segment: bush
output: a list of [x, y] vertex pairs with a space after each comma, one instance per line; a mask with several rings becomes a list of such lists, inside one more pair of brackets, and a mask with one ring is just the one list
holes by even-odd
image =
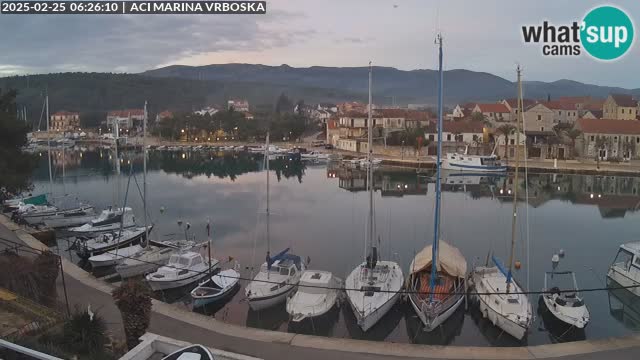
[[65, 323], [63, 329], [63, 342], [67, 348], [75, 353], [82, 354], [95, 354], [102, 351], [107, 341], [106, 332], [106, 324], [103, 318], [95, 314], [90, 314], [88, 310], [80, 311], [76, 308], [73, 314]]

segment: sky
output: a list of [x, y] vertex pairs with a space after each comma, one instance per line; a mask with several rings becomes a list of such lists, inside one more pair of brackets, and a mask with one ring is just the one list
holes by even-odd
[[[437, 50], [433, 42], [437, 30], [444, 35], [445, 69], [466, 69], [491, 73], [513, 81], [515, 77], [515, 63], [522, 64], [525, 80], [551, 81], [566, 79], [601, 85], [640, 88], [640, 44], [637, 40], [640, 30], [640, 3], [636, 0], [603, 2], [599, 1], [537, 0], [523, 1], [501, 0], [465, 1], [457, 0], [267, 0], [267, 15], [0, 15], [0, 76], [68, 71], [137, 72], [173, 64], [200, 65], [223, 63], [257, 63], [269, 65], [287, 64], [296, 67], [321, 66], [366, 66], [370, 59], [376, 66], [387, 66], [407, 70], [437, 68]], [[540, 44], [524, 44], [520, 26], [527, 24], [541, 24], [544, 19], [559, 25], [581, 20], [590, 9], [602, 4], [611, 4], [622, 8], [634, 19], [636, 38], [630, 51], [622, 58], [612, 62], [602, 62], [587, 56], [555, 58], [542, 56]]]

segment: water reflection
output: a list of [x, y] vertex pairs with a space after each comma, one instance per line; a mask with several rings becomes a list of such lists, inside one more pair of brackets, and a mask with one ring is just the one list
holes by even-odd
[[[640, 331], [640, 301], [639, 297], [626, 289], [616, 289], [608, 291], [609, 312], [612, 317], [626, 328], [635, 331]], [[608, 287], [615, 288], [621, 287], [621, 285], [615, 281], [607, 277]]]
[[[514, 276], [529, 290], [540, 290], [552, 255], [561, 247], [567, 252], [560, 265], [574, 270], [582, 287], [603, 287], [601, 282], [620, 244], [639, 237], [638, 215], [640, 178], [629, 176], [612, 176], [552, 174], [529, 174], [527, 181], [529, 195], [524, 191], [525, 179], [519, 182], [519, 209], [527, 209], [529, 225], [520, 220], [516, 256], [524, 265]], [[206, 223], [211, 219], [214, 256], [220, 259], [233, 255], [245, 268], [245, 277], [251, 278], [250, 269], [260, 265], [268, 246], [264, 232], [264, 162], [261, 154], [202, 151], [168, 152], [150, 151], [148, 160], [149, 210], [155, 229], [152, 235], [161, 240], [184, 238], [183, 231], [175, 227], [178, 220], [192, 223], [191, 234], [201, 241], [207, 238]], [[323, 165], [283, 160], [271, 161], [271, 249], [293, 247], [300, 255], [313, 257], [314, 268], [331, 271], [342, 278], [362, 259], [363, 235], [367, 217], [366, 172], [334, 161]], [[237, 291], [227, 303], [206, 307], [202, 312], [227, 322], [290, 332], [352, 338], [433, 344], [522, 346], [485, 320], [475, 309], [455, 314], [441, 330], [429, 333], [423, 331], [411, 308], [400, 303], [369, 332], [362, 334], [349, 307], [343, 306], [318, 323], [291, 324], [284, 305], [259, 312], [249, 311], [242, 291]], [[458, 246], [470, 264], [484, 259], [490, 249], [504, 258], [509, 247], [513, 178], [508, 176], [482, 176], [443, 171], [443, 235]], [[379, 167], [374, 176], [377, 233], [382, 238], [380, 250], [386, 256], [399, 255], [399, 262], [406, 270], [413, 254], [431, 241], [434, 194], [433, 174], [407, 169]], [[77, 197], [100, 208], [114, 204], [118, 182], [123, 195], [129, 169], [138, 175], [142, 170], [142, 152], [126, 151], [116, 157], [113, 150], [87, 149], [83, 153], [65, 152], [65, 172], [67, 184], [72, 183]], [[584, 338], [596, 338], [625, 335], [640, 328], [640, 310], [628, 299], [623, 303], [618, 295], [602, 291], [583, 294], [594, 321], [587, 329], [587, 334], [565, 334], [539, 316], [525, 343], [538, 344]], [[184, 304], [190, 309], [189, 287], [155, 294], [160, 299]], [[47, 162], [43, 155], [35, 177], [36, 191], [49, 189]], [[134, 187], [129, 201], [139, 219], [142, 212], [142, 203]], [[61, 192], [61, 162], [54, 162], [54, 193]], [[60, 240], [59, 249], [66, 252], [71, 244]], [[114, 175], [116, 165], [121, 166], [121, 176]], [[530, 239], [528, 255], [525, 239]]]

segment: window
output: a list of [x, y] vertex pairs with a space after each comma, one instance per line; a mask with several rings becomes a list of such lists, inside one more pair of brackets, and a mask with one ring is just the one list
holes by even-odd
[[478, 140], [478, 136], [477, 135], [473, 135], [472, 137], [473, 141], [477, 141]]
[[640, 137], [637, 137], [636, 139], [636, 143], [639, 143], [640, 145]]
[[621, 109], [621, 113], [624, 114], [624, 109]]
[[561, 115], [561, 111], [560, 112], [559, 110], [558, 115]]
[[541, 131], [544, 131], [544, 127], [541, 127]]
[[590, 136], [590, 141], [595, 141], [595, 136], [593, 135]]
[[622, 249], [620, 249], [614, 261], [614, 266], [616, 266], [621, 268], [625, 270], [629, 270], [633, 256], [629, 251]]
[[451, 141], [451, 134], [447, 134], [447, 141]]
[[537, 115], [537, 119], [538, 121], [542, 120], [542, 116], [541, 115]]
[[429, 135], [429, 140], [432, 141], [436, 140], [435, 139], [435, 136], [432, 134]]
[[510, 145], [515, 145], [515, 140], [514, 139], [510, 139]]

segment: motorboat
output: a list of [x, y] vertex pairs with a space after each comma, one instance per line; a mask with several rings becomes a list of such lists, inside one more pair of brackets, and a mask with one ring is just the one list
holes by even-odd
[[222, 300], [228, 297], [238, 285], [240, 274], [237, 270], [240, 267], [236, 266], [235, 269], [229, 269], [223, 270], [200, 283], [190, 294], [193, 300], [193, 307], [196, 308], [201, 307], [214, 302]]
[[145, 238], [145, 232], [150, 232], [154, 226], [148, 226], [146, 230], [145, 227], [140, 227], [129, 229], [123, 229], [121, 233], [118, 231], [110, 233], [104, 233], [96, 235], [95, 237], [89, 238], [80, 245], [76, 251], [77, 255], [81, 258], [87, 259], [93, 256], [102, 254], [106, 252], [129, 246], [138, 243]]
[[196, 245], [195, 242], [182, 240], [176, 241], [162, 241], [158, 242], [150, 239], [149, 244], [142, 251], [124, 259], [115, 268], [117, 272], [123, 279], [147, 274], [155, 271], [160, 267], [167, 264], [171, 255], [191, 249]]
[[196, 282], [209, 275], [210, 269], [216, 269], [218, 265], [219, 261], [215, 259], [204, 258], [201, 254], [191, 251], [171, 255], [167, 264], [159, 268], [154, 272], [146, 275], [146, 279], [153, 291], [165, 290], [185, 286]]
[[329, 158], [329, 154], [319, 152], [315, 151], [305, 153], [301, 153], [300, 156], [302, 160], [328, 160]]
[[[72, 225], [83, 224], [95, 217], [94, 207], [90, 205], [80, 205], [82, 206], [46, 213], [28, 214], [21, 217], [28, 223], [33, 225], [36, 224], [45, 223], [49, 222], [55, 224], [62, 220], [64, 224], [72, 224]], [[69, 226], [71, 225], [64, 225]]]
[[307, 318], [319, 317], [330, 311], [336, 304], [339, 299], [340, 293], [343, 286], [343, 281], [335, 276], [330, 272], [314, 270], [307, 270], [302, 273], [297, 290], [293, 295], [287, 298], [286, 309], [290, 316], [293, 322], [299, 322]]
[[410, 274], [408, 284], [410, 290], [408, 298], [418, 317], [423, 322], [425, 331], [431, 331], [437, 328], [453, 314], [465, 300], [466, 292], [466, 286], [467, 262], [459, 249], [441, 240], [438, 245], [438, 253], [436, 257], [436, 277], [432, 277], [434, 256], [433, 246], [429, 245], [416, 255], [410, 266]]
[[618, 287], [627, 288], [629, 292], [637, 296], [640, 296], [640, 242], [631, 242], [620, 245], [617, 255], [610, 267], [607, 274], [608, 279], [612, 280], [619, 285]]
[[139, 253], [143, 250], [143, 247], [139, 245], [133, 245], [105, 252], [101, 254], [92, 256], [87, 259], [91, 264], [93, 269], [94, 268], [112, 266], [116, 265], [122, 261], [126, 258], [133, 256]]
[[121, 227], [125, 229], [135, 227], [135, 217], [133, 214], [133, 210], [129, 207], [125, 207], [123, 212], [123, 208], [111, 209], [111, 208], [103, 210], [98, 217], [83, 225], [77, 227], [73, 227], [66, 230], [70, 233], [76, 235], [107, 232], [119, 230]]
[[523, 291], [521, 287], [506, 274], [500, 262], [496, 262], [497, 266], [493, 267], [476, 267], [472, 273], [470, 280], [470, 285], [475, 289], [471, 294], [471, 299], [478, 304], [482, 316], [488, 319], [494, 325], [500, 328], [510, 335], [519, 340], [523, 339], [533, 320], [532, 306]]
[[[544, 287], [541, 297], [548, 311], [559, 320], [572, 327], [583, 329], [588, 323], [590, 319], [590, 314], [582, 298], [579, 294], [578, 287], [574, 272], [570, 271], [552, 271], [545, 273]], [[567, 289], [562, 289], [555, 284], [559, 282], [559, 277], [564, 278], [568, 277], [571, 281], [571, 286]]]
[[191, 345], [187, 347], [178, 350], [162, 358], [162, 360], [214, 360], [214, 357], [210, 351], [205, 347], [201, 345]]
[[493, 173], [494, 172], [502, 173], [508, 170], [507, 166], [501, 164], [500, 160], [498, 160], [496, 155], [471, 155], [464, 153], [447, 153], [445, 158], [442, 161], [442, 168], [446, 170], [452, 170]]
[[268, 261], [262, 264], [259, 272], [247, 286], [245, 292], [247, 299], [252, 310], [261, 310], [283, 302], [286, 300], [288, 294], [295, 289], [306, 266], [297, 255], [288, 254], [289, 248], [287, 248], [272, 258], [267, 255]]

